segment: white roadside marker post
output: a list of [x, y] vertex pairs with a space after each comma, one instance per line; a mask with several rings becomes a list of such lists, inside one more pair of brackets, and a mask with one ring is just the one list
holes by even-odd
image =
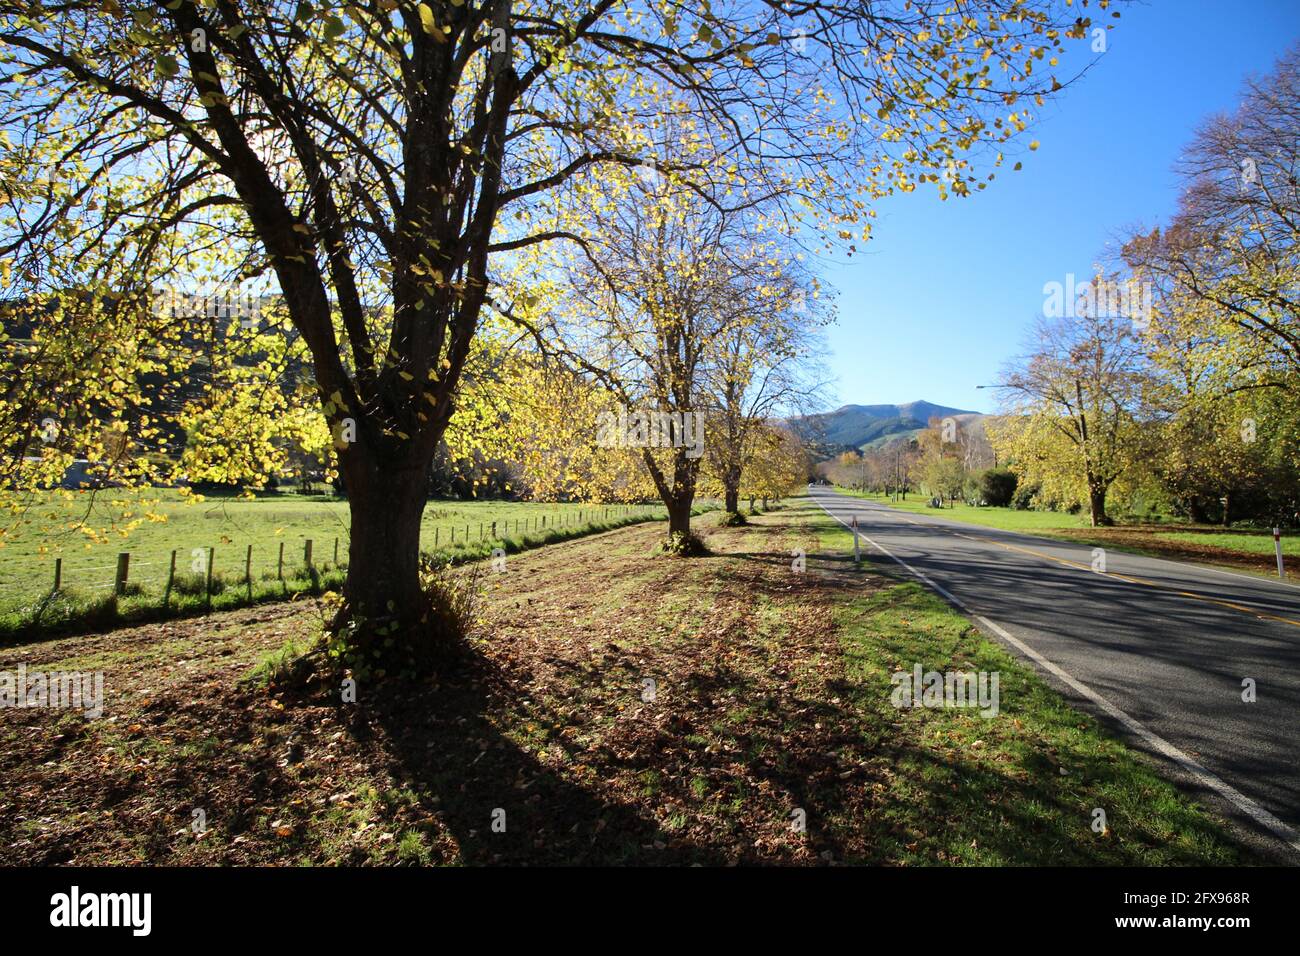
[[860, 563], [860, 551], [858, 525], [857, 515], [853, 515], [851, 524], [853, 532], [854, 546], [854, 557], [855, 563]]
[[1280, 528], [1274, 527], [1272, 530], [1274, 539], [1278, 574], [1280, 579], [1285, 579], [1284, 567]]

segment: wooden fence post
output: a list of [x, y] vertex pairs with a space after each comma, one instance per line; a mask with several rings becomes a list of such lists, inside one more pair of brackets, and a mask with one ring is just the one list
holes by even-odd
[[129, 570], [130, 554], [129, 552], [118, 553], [114, 590], [114, 593], [120, 596], [125, 594], [127, 579]]
[[439, 529], [435, 526], [435, 550], [437, 550], [439, 546]]
[[206, 582], [206, 603], [209, 608], [211, 607], [212, 589], [212, 585], [214, 569], [214, 563], [215, 547], [210, 547], [208, 556]]
[[283, 581], [284, 544], [282, 540], [279, 545], [279, 553], [277, 569], [277, 576], [278, 580]]
[[164, 598], [164, 608], [168, 605], [174, 582], [177, 550], [172, 550], [171, 552], [169, 568]]
[[496, 528], [497, 522], [491, 522], [491, 537], [494, 541], [496, 538]]
[[250, 601], [252, 600], [253, 592], [253, 588], [251, 572], [251, 563], [253, 546], [250, 543], [247, 547], [245, 570], [247, 593]]
[[337, 569], [338, 563], [338, 550], [339, 540], [337, 535], [334, 540], [333, 564]]
[[62, 558], [58, 556], [55, 560], [54, 578], [53, 591], [58, 592], [61, 588], [62, 566]]
[[312, 569], [312, 556], [313, 544], [312, 539], [306, 539], [304, 547], [304, 563], [309, 575]]

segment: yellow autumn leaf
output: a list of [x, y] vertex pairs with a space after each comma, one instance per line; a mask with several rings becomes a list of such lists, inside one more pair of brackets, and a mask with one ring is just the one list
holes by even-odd
[[422, 27], [426, 33], [433, 35], [439, 31], [431, 9], [426, 3], [420, 3], [417, 8], [421, 21]]

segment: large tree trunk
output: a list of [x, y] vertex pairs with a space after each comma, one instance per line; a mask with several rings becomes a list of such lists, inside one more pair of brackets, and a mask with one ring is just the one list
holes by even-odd
[[725, 490], [725, 509], [727, 513], [738, 513], [738, 508], [739, 497], [738, 482], [735, 484], [728, 482], [724, 484]]
[[689, 554], [692, 550], [689, 539], [692, 508], [695, 494], [698, 465], [698, 460], [687, 458], [683, 450], [679, 450], [674, 454], [671, 484], [648, 450], [643, 455], [660, 497], [668, 512], [669, 522], [667, 543], [670, 550], [680, 554]]
[[678, 533], [689, 535], [690, 531], [692, 504], [692, 498], [683, 495], [673, 498], [666, 502], [669, 518], [669, 533], [670, 537]]
[[1105, 505], [1107, 489], [1107, 485], [1097, 480], [1090, 479], [1088, 483], [1091, 525], [1095, 527], [1107, 526], [1113, 523], [1105, 512]]
[[420, 581], [420, 535], [422, 515], [427, 498], [428, 465], [414, 462], [389, 463], [363, 448], [353, 447], [344, 457], [351, 518], [348, 573], [344, 588], [344, 604], [335, 627], [349, 630], [348, 646], [352, 653], [346, 664], [383, 667], [387, 672], [423, 669], [450, 647], [456, 636], [439, 632], [445, 624], [432, 615]]

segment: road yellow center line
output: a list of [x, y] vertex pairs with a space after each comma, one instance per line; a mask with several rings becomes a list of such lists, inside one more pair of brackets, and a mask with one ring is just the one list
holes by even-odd
[[929, 522], [922, 522], [903, 515], [898, 515], [910, 523], [937, 528], [959, 537], [991, 544], [1002, 548], [1027, 554], [1091, 573], [1099, 573], [1128, 582], [1162, 590], [1199, 601], [1242, 612], [1260, 619], [1279, 622], [1300, 628], [1300, 621], [1272, 614], [1251, 607], [1189, 591], [1182, 590], [1143, 578], [1126, 575], [1116, 572], [1095, 572], [1090, 566], [1032, 549], [1010, 544], [982, 536], [960, 532]]

